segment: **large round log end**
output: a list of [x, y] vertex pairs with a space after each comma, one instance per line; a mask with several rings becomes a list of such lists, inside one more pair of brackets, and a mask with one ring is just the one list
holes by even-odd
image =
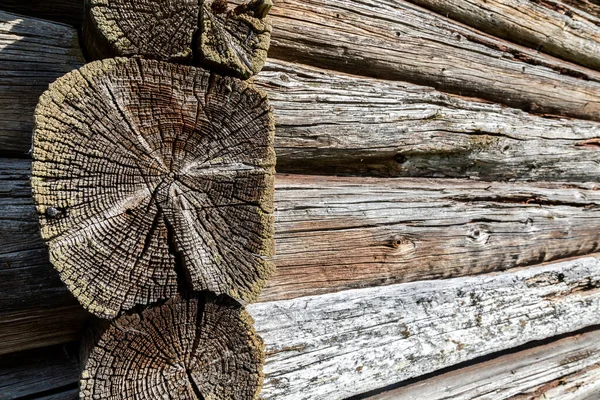
[[43, 237], [49, 248], [51, 261], [64, 281], [83, 306], [99, 317], [113, 318], [121, 311], [184, 293], [205, 290], [228, 295], [243, 303], [255, 301], [273, 271], [273, 240], [274, 120], [266, 95], [237, 79], [217, 76], [201, 69], [162, 62], [120, 58], [94, 62], [61, 78], [42, 96], [35, 114], [32, 185]]

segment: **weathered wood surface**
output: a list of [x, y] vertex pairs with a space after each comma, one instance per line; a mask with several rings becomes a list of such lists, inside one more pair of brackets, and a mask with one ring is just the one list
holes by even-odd
[[207, 399], [258, 400], [264, 376], [262, 370], [265, 356], [262, 339], [256, 335], [252, 319], [244, 308], [227, 298], [210, 295], [183, 299], [177, 296], [166, 301], [96, 325], [82, 344], [82, 368], [79, 397], [83, 400], [118, 400], [125, 399], [148, 400], [164, 399], [175, 400], [202, 400]]
[[474, 177], [486, 180], [537, 180], [596, 181], [600, 173], [600, 124], [588, 121], [544, 118], [500, 106], [447, 95], [429, 88], [397, 82], [357, 77], [280, 61], [271, 60], [263, 71], [253, 81], [267, 92], [276, 117], [276, 150], [278, 158], [277, 168], [279, 172], [397, 176]]
[[217, 75], [203, 69], [152, 60], [115, 58], [90, 63], [56, 80], [42, 96], [36, 109], [31, 184], [42, 236], [48, 248], [51, 262], [71, 292], [88, 311], [102, 318], [113, 318], [123, 311], [193, 291], [208, 290], [219, 295], [225, 294], [243, 303], [255, 302], [273, 272], [273, 184], [275, 171], [274, 122], [271, 108], [265, 94], [241, 80]]
[[279, 0], [272, 9], [273, 23], [270, 56], [363, 75], [408, 81], [428, 85], [450, 92], [477, 96], [518, 108], [540, 112], [579, 117], [585, 119], [600, 120], [600, 73], [541, 54], [536, 51], [491, 37], [401, 0], [388, 2], [332, 0]]
[[597, 323], [600, 307], [600, 261], [597, 257], [496, 275], [461, 278], [431, 282], [422, 282], [346, 291], [338, 293], [250, 305], [247, 309], [256, 321], [256, 328], [266, 345], [265, 384], [261, 395], [266, 399], [321, 399], [334, 400], [369, 391], [495, 352], [584, 328]]
[[[441, 93], [430, 88], [393, 81], [362, 78], [271, 59], [265, 70], [255, 78], [255, 83], [269, 94], [276, 116], [278, 170], [282, 172], [315, 172], [333, 174], [363, 174], [391, 176], [474, 177], [488, 180], [499, 179], [584, 181], [595, 180], [600, 173], [598, 150], [600, 124], [587, 121], [543, 118], [512, 109]], [[34, 106], [41, 91], [61, 73], [76, 67], [81, 57], [71, 55], [79, 51], [74, 48], [55, 59], [57, 73], [36, 77], [34, 89], [30, 80], [16, 82], [10, 77], [0, 83], [0, 99], [5, 96], [11, 107], [0, 107], [0, 154], [10, 153], [23, 155], [30, 150]], [[16, 77], [46, 56], [44, 43], [30, 44], [26, 48], [31, 58], [19, 61], [11, 53], [0, 51], [0, 57], [10, 69], [2, 71], [9, 76]], [[12, 35], [10, 47], [27, 45]], [[25, 27], [36, 27], [35, 20], [29, 18]], [[54, 23], [55, 29], [67, 29]]]
[[77, 347], [69, 345], [60, 345], [38, 350], [17, 353], [0, 357], [0, 399], [7, 400], [16, 399], [58, 389], [75, 382], [79, 372], [79, 363], [77, 359]]
[[559, 1], [511, 0], [408, 0], [411, 2], [423, 6], [449, 18], [459, 21], [495, 36], [500, 37], [591, 68], [600, 69], [600, 18]]
[[521, 109], [600, 120], [600, 85], [598, 73], [486, 35], [423, 9], [400, 0], [377, 1], [339, 0], [279, 0], [271, 11], [274, 23], [269, 56], [368, 76], [408, 81], [433, 86], [441, 90], [480, 97]]
[[0, 10], [9, 11], [20, 14], [59, 22], [72, 25], [78, 27], [81, 25], [83, 18], [83, 0], [3, 0], [0, 4]]
[[84, 61], [81, 55], [76, 31], [68, 26], [32, 18], [24, 18], [11, 13], [0, 11], [0, 135], [3, 139], [0, 148], [0, 156], [9, 153], [24, 154], [28, 152], [33, 128], [33, 112], [39, 97], [52, 81], [82, 64]]
[[[598, 397], [589, 396], [588, 388], [598, 385], [598, 369], [600, 361], [600, 331], [595, 330], [546, 344], [505, 355], [416, 382], [402, 387], [369, 397], [368, 400], [411, 400], [416, 399], [439, 400], [501, 400], [505, 399], [518, 400], [553, 399], [560, 400], [571, 397], [562, 397], [576, 394], [582, 397], [572, 397], [592, 400]], [[580, 382], [586, 382], [581, 387], [577, 387]], [[560, 396], [555, 395], [556, 390], [561, 392]]]

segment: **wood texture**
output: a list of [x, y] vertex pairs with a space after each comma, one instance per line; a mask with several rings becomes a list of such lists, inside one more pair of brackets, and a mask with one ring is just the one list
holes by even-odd
[[[274, 260], [278, 268], [259, 300], [270, 301], [337, 291], [346, 289], [427, 279], [449, 278], [531, 265], [599, 251], [598, 226], [600, 195], [596, 185], [545, 183], [527, 184], [493, 183], [458, 180], [340, 178], [332, 177], [281, 175], [276, 179], [276, 234], [277, 254]], [[27, 195], [26, 173], [21, 179], [0, 180], [0, 204], [13, 204], [0, 210], [11, 210], [12, 214], [0, 213], [0, 293], [12, 293], [7, 297], [0, 297], [0, 309], [18, 310], [25, 315], [45, 304], [70, 304], [64, 287], [55, 280], [48, 284], [37, 271], [41, 268], [51, 269], [43, 252], [31, 253], [30, 248], [44, 248], [38, 232], [25, 232], [23, 227], [35, 227], [36, 218], [31, 199]], [[27, 171], [28, 160], [5, 160], [1, 170], [13, 178], [18, 170]], [[29, 333], [17, 329], [9, 322], [1, 325], [0, 332], [27, 338]], [[65, 325], [64, 330], [48, 333], [60, 338], [73, 338], [73, 328]]]
[[35, 114], [32, 177], [32, 187], [43, 238], [49, 248], [50, 260], [67, 286], [85, 308], [99, 317], [113, 318], [121, 311], [194, 290], [208, 290], [246, 302], [254, 302], [273, 271], [273, 181], [275, 157], [273, 149], [274, 121], [266, 96], [241, 81], [212, 74], [204, 70], [161, 62], [120, 58], [91, 63], [57, 80], [41, 98]]
[[4, 400], [18, 399], [28, 396], [33, 397], [37, 394], [60, 389], [68, 384], [75, 383], [79, 374], [79, 365], [75, 351], [76, 347], [69, 345], [60, 345], [38, 350], [17, 353], [0, 357], [0, 398]]
[[431, 282], [422, 282], [356, 290], [275, 302], [253, 304], [247, 307], [266, 346], [265, 383], [262, 394], [265, 399], [330, 400], [341, 399], [421, 375], [484, 355], [518, 346], [530, 342], [574, 331], [597, 323], [600, 309], [600, 261], [597, 257], [490, 276], [471, 277]]
[[197, 400], [212, 399], [249, 400], [258, 398], [263, 379], [262, 368], [264, 360], [264, 350], [262, 341], [253, 329], [253, 320], [242, 307], [225, 304], [222, 299], [189, 299], [173, 298], [162, 304], [112, 320], [93, 343], [84, 344], [84, 352], [89, 352], [83, 360], [83, 371], [81, 375], [80, 396], [81, 400], [122, 399], [166, 399]]
[[594, 120], [600, 120], [600, 75], [595, 72], [486, 35], [401, 0], [374, 1], [342, 0], [279, 0], [272, 9], [273, 23], [270, 57], [292, 61], [369, 76], [406, 81], [433, 86], [440, 90], [480, 97], [514, 107], [537, 112], [565, 115]]
[[8, 11], [20, 14], [59, 22], [72, 25], [77, 27], [81, 26], [83, 18], [83, 0], [25, 0], [3, 0], [0, 4], [0, 10]]
[[146, 58], [175, 62], [192, 63], [205, 67], [214, 72], [246, 79], [260, 71], [266, 59], [271, 33], [271, 20], [267, 15], [273, 3], [269, 0], [255, 0], [236, 7], [221, 0], [152, 1], [140, 2], [133, 0], [85, 0], [86, 15], [83, 30], [83, 40], [87, 56], [93, 60], [122, 56], [133, 56], [140, 55]]
[[[32, 18], [25, 18], [11, 13], [0, 11], [0, 135], [3, 139], [0, 148], [0, 155], [12, 154], [25, 155], [30, 149], [31, 134], [33, 127], [33, 113], [39, 97], [52, 81], [82, 64], [84, 60], [81, 54], [76, 31], [68, 26]], [[3, 0], [0, 8], [9, 7], [13, 2]]]
[[278, 158], [277, 170], [281, 172], [395, 176], [469, 177], [487, 180], [531, 180], [596, 181], [600, 173], [599, 150], [600, 124], [588, 121], [544, 118], [500, 106], [444, 94], [430, 88], [397, 82], [357, 77], [280, 61], [271, 60], [263, 72], [253, 79], [256, 85], [267, 92], [276, 117], [276, 136], [275, 145]]
[[[439, 400], [482, 400], [487, 399], [502, 400], [506, 399], [519, 400], [552, 399], [561, 400], [567, 398], [595, 399], [588, 390], [596, 383], [592, 378], [597, 373], [600, 360], [600, 332], [595, 330], [524, 350], [505, 355], [426, 379], [376, 395], [368, 397], [368, 400], [411, 400], [416, 399]], [[554, 394], [561, 391], [559, 396]], [[586, 384], [577, 386], [582, 382]]]
[[408, 0], [414, 3], [423, 6], [438, 13], [488, 33], [538, 50], [594, 69], [600, 69], [600, 19], [596, 17], [560, 1], [514, 0]]

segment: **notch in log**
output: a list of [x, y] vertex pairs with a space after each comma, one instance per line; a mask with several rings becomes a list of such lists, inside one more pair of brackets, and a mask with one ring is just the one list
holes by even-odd
[[228, 5], [227, 0], [181, 0], [175, 1], [153, 0], [142, 2], [135, 0], [86, 0], [85, 19], [83, 29], [83, 40], [88, 58], [95, 60], [121, 56], [142, 56], [146, 58], [194, 65], [208, 68], [215, 72], [243, 79], [247, 79], [259, 72], [264, 65], [269, 47], [272, 24], [268, 14], [273, 4], [271, 0], [255, 0], [237, 5]]
[[257, 399], [263, 382], [264, 347], [262, 340], [255, 332], [252, 318], [242, 307], [226, 304], [223, 299], [194, 298], [187, 300], [175, 298], [164, 303], [122, 316], [110, 322], [101, 320], [92, 324], [81, 346], [82, 372], [80, 386], [80, 399], [88, 400], [148, 399], [215, 400], [240, 400]]
[[113, 318], [121, 311], [184, 293], [205, 290], [227, 295], [243, 303], [255, 301], [274, 269], [271, 259], [274, 253], [273, 228], [274, 123], [271, 108], [264, 93], [237, 79], [217, 76], [198, 68], [155, 61], [120, 58], [94, 62], [59, 79], [42, 96], [36, 110], [32, 170], [32, 187], [43, 238], [48, 246], [51, 261], [68, 287], [86, 309], [99, 317]]

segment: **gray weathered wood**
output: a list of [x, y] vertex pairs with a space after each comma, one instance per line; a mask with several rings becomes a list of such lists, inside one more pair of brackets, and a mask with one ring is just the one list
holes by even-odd
[[390, 176], [475, 177], [487, 180], [538, 180], [595, 181], [600, 174], [600, 123], [566, 119], [548, 119], [500, 106], [444, 94], [429, 88], [397, 82], [357, 77], [280, 61], [271, 60], [264, 71], [255, 78], [255, 83], [267, 92], [275, 113], [277, 123], [275, 144], [278, 157], [277, 171]]
[[83, 0], [3, 0], [0, 4], [0, 10], [9, 11], [15, 13], [59, 22], [72, 25], [78, 27], [80, 26], [83, 18]]
[[[337, 178], [313, 176], [281, 175], [276, 178], [276, 258], [277, 272], [261, 296], [262, 302], [337, 291], [345, 289], [427, 279], [445, 278], [501, 270], [590, 253], [599, 250], [600, 194], [595, 184], [537, 183], [533, 184], [495, 183], [460, 180]], [[30, 160], [0, 160], [0, 309], [29, 315], [33, 309], [74, 306], [74, 302], [52, 272], [39, 233], [27, 182]], [[0, 323], [0, 334], [22, 337], [21, 345], [31, 344], [31, 333], [15, 327], [14, 323], [5, 320]], [[58, 331], [47, 333], [61, 340], [74, 338], [73, 328], [67, 324]], [[5, 347], [0, 340], [0, 352], [10, 351], [10, 341]]]
[[76, 356], [77, 352], [77, 347], [61, 345], [42, 349], [0, 356], [0, 399], [9, 400], [57, 389], [76, 382], [79, 374], [79, 364]]
[[[600, 359], [600, 331], [595, 330], [546, 344], [495, 358], [484, 362], [475, 364], [410, 384], [402, 387], [369, 397], [368, 400], [411, 400], [416, 399], [439, 400], [493, 400], [514, 399], [563, 399], [564, 397], [548, 397], [557, 390], [578, 393], [587, 392], [589, 385], [597, 385]], [[584, 379], [588, 384], [580, 388], [575, 387]], [[597, 397], [582, 397], [590, 400]]]
[[600, 120], [600, 85], [598, 73], [539, 53], [535, 50], [522, 47], [491, 37], [401, 0], [279, 0], [271, 11], [274, 21], [269, 56], [352, 73], [424, 84], [455, 93], [477, 96], [514, 107], [540, 112], [574, 116], [586, 119]]
[[587, 258], [574, 261], [502, 274], [405, 284], [346, 291], [338, 293], [250, 305], [248, 310], [255, 320], [257, 331], [265, 341], [267, 356], [265, 367], [265, 383], [262, 394], [265, 399], [330, 400], [341, 399], [425, 374], [481, 356], [598, 324], [600, 320], [600, 259]]
[[455, 20], [459, 21], [495, 36], [501, 37], [585, 66], [600, 70], [600, 18], [556, 0], [539, 1], [529, 0], [408, 0], [411, 2], [425, 7]]
[[8, 153], [25, 154], [28, 150], [33, 124], [33, 112], [40, 95], [52, 81], [85, 62], [80, 52], [76, 30], [68, 26], [37, 19], [22, 17], [11, 13], [0, 11], [0, 134], [3, 138], [0, 148], [0, 155]]

